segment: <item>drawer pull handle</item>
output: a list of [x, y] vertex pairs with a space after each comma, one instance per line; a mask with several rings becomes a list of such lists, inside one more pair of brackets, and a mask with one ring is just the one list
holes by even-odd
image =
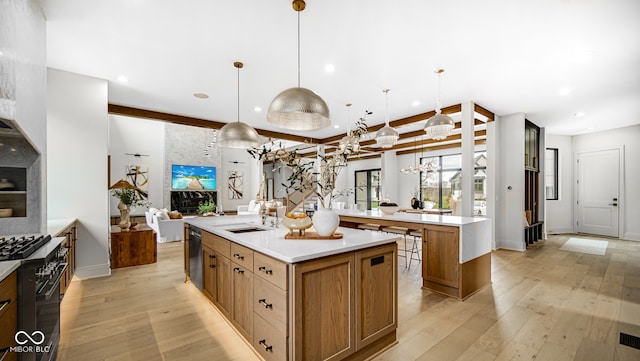
[[240, 260], [244, 260], [244, 256], [240, 256], [242, 255], [235, 253], [237, 254], [233, 254], [233, 258], [234, 256], [235, 258]]
[[266, 299], [260, 299], [259, 302], [260, 304], [264, 305], [265, 308], [271, 308], [272, 310], [272, 304], [270, 304], [266, 303]]
[[260, 339], [259, 344], [263, 346], [266, 351], [272, 351], [272, 346], [269, 346], [266, 344], [266, 340], [261, 340]]
[[233, 269], [234, 271], [234, 272], [242, 274], [244, 273], [244, 270], [241, 269], [237, 267]]
[[214, 259], [216, 258], [215, 255], [209, 255], [209, 258]]
[[1, 302], [3, 303], [0, 306], [0, 312], [7, 306], [11, 303], [11, 301], [9, 298], [8, 300], [0, 301]]
[[262, 266], [258, 268], [259, 271], [263, 271], [266, 274], [272, 274], [272, 270], [267, 270], [266, 267]]
[[216, 265], [214, 264], [210, 264], [209, 267], [212, 268], [216, 268]]

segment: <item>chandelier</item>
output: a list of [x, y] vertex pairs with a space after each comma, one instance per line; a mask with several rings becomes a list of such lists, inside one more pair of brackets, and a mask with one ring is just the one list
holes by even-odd
[[243, 66], [243, 63], [239, 62], [234, 62], [234, 66], [237, 70], [238, 76], [237, 114], [238, 120], [235, 122], [228, 123], [221, 128], [217, 135], [217, 144], [222, 147], [235, 148], [245, 148], [258, 147], [260, 144], [260, 137], [254, 128], [244, 122], [240, 122], [240, 70]]
[[267, 122], [282, 128], [294, 130], [315, 130], [323, 128], [330, 124], [330, 114], [328, 106], [324, 100], [317, 94], [311, 90], [300, 87], [300, 12], [304, 10], [306, 5], [303, 0], [294, 0], [292, 4], [293, 8], [298, 14], [298, 86], [294, 88], [290, 88], [283, 91], [276, 96], [268, 108], [267, 117]]
[[409, 174], [416, 174], [420, 172], [428, 173], [432, 173], [438, 171], [441, 167], [434, 158], [424, 163], [422, 162], [423, 156], [423, 151], [424, 149], [421, 144], [421, 153], [420, 162], [416, 161], [417, 148], [416, 150], [417, 140], [414, 144], [414, 162], [415, 166], [411, 165], [407, 168], [400, 169], [400, 172], [406, 175]]
[[218, 130], [214, 129], [212, 131], [211, 139], [210, 143], [205, 147], [204, 155], [208, 157], [210, 155], [217, 143]]
[[394, 128], [390, 127], [389, 123], [389, 119], [388, 98], [389, 89], [384, 89], [383, 91], [386, 95], [386, 112], [385, 119], [386, 123], [384, 127], [379, 130], [376, 134], [376, 139], [377, 145], [383, 148], [390, 148], [396, 144], [399, 138], [399, 134]]
[[444, 71], [444, 69], [439, 69], [434, 72], [438, 75], [438, 95], [437, 106], [435, 115], [428, 119], [424, 129], [427, 134], [431, 138], [435, 140], [442, 140], [449, 136], [451, 132], [454, 128], [455, 124], [452, 118], [448, 116], [441, 113], [441, 102], [440, 97], [441, 89], [441, 75]]
[[349, 154], [358, 153], [360, 149], [360, 137], [352, 134], [351, 129], [351, 103], [346, 104], [348, 111], [348, 123], [347, 134], [340, 140], [339, 144], [339, 148], [342, 153], [347, 153]]

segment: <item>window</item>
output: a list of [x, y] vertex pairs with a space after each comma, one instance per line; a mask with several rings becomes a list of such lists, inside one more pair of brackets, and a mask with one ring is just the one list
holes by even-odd
[[545, 171], [544, 175], [545, 183], [545, 196], [547, 200], [558, 200], [558, 148], [547, 148], [545, 152]]
[[381, 173], [381, 169], [371, 169], [367, 170], [355, 171], [355, 201], [359, 208], [370, 210], [378, 207], [380, 201], [381, 187], [380, 179]]
[[[420, 182], [421, 198], [423, 202], [423, 208], [438, 208], [453, 209], [455, 214], [456, 203], [459, 203], [462, 196], [461, 183], [462, 158], [461, 154], [455, 154], [435, 157], [422, 158], [421, 161], [424, 167], [439, 168], [441, 169], [431, 172], [422, 172], [420, 176]], [[475, 152], [474, 193], [474, 213], [477, 215], [486, 215], [486, 152]]]

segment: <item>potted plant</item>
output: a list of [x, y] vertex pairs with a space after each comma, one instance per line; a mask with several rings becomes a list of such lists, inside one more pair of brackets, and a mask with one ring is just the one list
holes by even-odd
[[[334, 197], [335, 181], [341, 170], [346, 166], [348, 157], [358, 153], [360, 147], [346, 147], [338, 149], [331, 154], [318, 156], [319, 164], [307, 158], [302, 157], [296, 150], [288, 150], [280, 144], [272, 142], [270, 146], [265, 145], [261, 148], [255, 148], [247, 149], [253, 158], [282, 165], [274, 168], [274, 171], [282, 167], [290, 168], [292, 172], [286, 182], [282, 184], [288, 197], [292, 193], [301, 192], [304, 199], [314, 195], [318, 200], [318, 210], [314, 212], [313, 221], [315, 228], [319, 236], [331, 236], [338, 226], [339, 220], [337, 213], [331, 211], [331, 202]], [[359, 137], [366, 132], [367, 128], [365, 121], [365, 116], [373, 113], [367, 110], [364, 116], [360, 118], [352, 135]]]
[[216, 204], [212, 201], [206, 201], [204, 202], [198, 206], [198, 210], [197, 213], [204, 216], [209, 216], [213, 215], [216, 209]]

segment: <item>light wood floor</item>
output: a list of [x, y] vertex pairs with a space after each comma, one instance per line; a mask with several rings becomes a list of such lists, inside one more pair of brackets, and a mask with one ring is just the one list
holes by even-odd
[[[640, 350], [619, 344], [619, 332], [640, 336], [640, 242], [610, 240], [606, 254], [601, 256], [558, 250], [570, 236], [552, 236], [549, 240], [537, 244], [524, 253], [501, 250], [494, 251], [492, 257], [493, 284], [463, 302], [441, 296], [421, 288], [420, 267], [414, 262], [410, 271], [404, 270], [404, 259], [400, 259], [398, 344], [375, 360], [555, 360], [640, 360]], [[74, 280], [61, 305], [61, 338], [58, 360], [258, 360], [256, 356], [194, 286], [183, 283], [181, 243], [159, 244], [157, 264], [114, 270], [111, 277], [86, 280]]]

